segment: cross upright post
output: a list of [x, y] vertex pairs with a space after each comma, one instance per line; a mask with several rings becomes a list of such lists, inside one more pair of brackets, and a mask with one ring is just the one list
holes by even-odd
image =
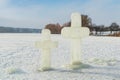
[[55, 41], [52, 41], [50, 37], [50, 30], [46, 29], [43, 29], [42, 32], [41, 37], [41, 41], [37, 41], [35, 44], [35, 45], [37, 48], [41, 48], [41, 63], [42, 63], [40, 68], [39, 71], [44, 71], [52, 69], [51, 68], [51, 55], [50, 57], [51, 50], [52, 48], [56, 48], [58, 45], [59, 44]]
[[82, 64], [81, 59], [81, 52], [82, 54], [81, 49], [81, 39], [85, 37], [89, 36], [89, 32], [90, 32], [88, 28], [86, 27], [81, 27], [82, 25], [81, 26], [82, 22], [81, 24], [82, 19], [81, 21], [81, 15], [78, 13], [72, 13], [71, 18], [71, 27], [64, 27], [62, 30], [61, 35], [66, 38], [69, 39], [70, 39], [71, 43], [70, 51], [71, 55], [71, 63], [68, 65], [66, 66], [72, 68], [72, 69], [76, 69], [80, 68], [84, 66], [84, 64]]

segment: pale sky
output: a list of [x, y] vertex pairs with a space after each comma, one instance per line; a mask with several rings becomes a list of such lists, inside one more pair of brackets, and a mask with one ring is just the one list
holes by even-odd
[[58, 23], [62, 24], [66, 22], [70, 21], [70, 16], [72, 12], [78, 12], [82, 14], [86, 14], [92, 18], [92, 22], [97, 24], [98, 25], [104, 24], [104, 25], [108, 26], [113, 22], [117, 22], [120, 26], [120, 0], [0, 0], [0, 26], [17, 27], [37, 28], [43, 28], [46, 24], [53, 23]]

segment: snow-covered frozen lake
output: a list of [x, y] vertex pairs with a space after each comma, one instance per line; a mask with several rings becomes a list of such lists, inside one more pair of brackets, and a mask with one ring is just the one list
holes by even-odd
[[[40, 66], [40, 60], [41, 52], [36, 48], [34, 46], [35, 41], [39, 41], [41, 39], [41, 35], [39, 34], [0, 34], [0, 80], [120, 80], [120, 37], [97, 37], [91, 36], [82, 40], [82, 62], [86, 64], [88, 64], [92, 67], [89, 68], [77, 70], [69, 70], [62, 67], [64, 65], [69, 63], [70, 61], [70, 53], [69, 48], [70, 50], [69, 44], [70, 46], [69, 40], [64, 39], [59, 35], [52, 35], [52, 40], [54, 40], [59, 42], [59, 44], [58, 48], [52, 50], [51, 57], [52, 55], [52, 67], [55, 69], [52, 71], [38, 72], [37, 70]], [[15, 71], [15, 72], [11, 74], [10, 71], [11, 70]]]

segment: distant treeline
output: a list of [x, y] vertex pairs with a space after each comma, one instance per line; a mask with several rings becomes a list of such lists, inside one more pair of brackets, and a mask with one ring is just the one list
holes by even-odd
[[7, 27], [0, 26], [0, 33], [41, 33], [41, 29], [37, 29], [27, 28], [19, 28]]
[[[111, 33], [107, 34], [105, 35], [108, 35], [110, 34], [111, 35], [115, 33], [116, 35], [116, 33], [120, 33], [120, 25], [115, 22], [112, 22], [109, 26], [101, 25], [97, 25], [92, 22], [92, 18], [91, 18], [87, 15], [82, 14], [81, 19], [82, 17], [82, 25], [80, 26], [84, 27], [88, 27], [90, 31], [90, 35], [97, 35], [95, 36], [101, 35], [102, 37], [102, 33], [110, 31], [109, 32]], [[67, 22], [62, 25], [61, 25], [58, 23], [54, 24], [54, 23], [47, 24], [45, 27], [45, 29], [49, 29], [50, 30], [52, 34], [61, 34], [61, 30], [65, 27], [70, 27], [71, 25], [71, 21], [69, 21]]]

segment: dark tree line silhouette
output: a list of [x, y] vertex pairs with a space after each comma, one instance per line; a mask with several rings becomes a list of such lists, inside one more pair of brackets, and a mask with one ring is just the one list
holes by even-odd
[[94, 24], [91, 26], [92, 32], [91, 31], [92, 35], [94, 31], [95, 32], [94, 35], [102, 35], [102, 33], [107, 32], [109, 31], [110, 33], [109, 32], [110, 35], [115, 34], [116, 34], [120, 33], [120, 27], [117, 23], [113, 22], [112, 24], [111, 22], [111, 25], [106, 27], [103, 25], [96, 25]]
[[[107, 31], [111, 32], [108, 34], [115, 34], [120, 33], [120, 26], [115, 22], [111, 23], [111, 25], [110, 26], [98, 25], [92, 23], [92, 19], [87, 15], [83, 15], [81, 16], [82, 18], [82, 26], [84, 27], [88, 27], [89, 28], [91, 33], [89, 34], [92, 35], [101, 35], [105, 32], [109, 32]], [[45, 27], [45, 28], [50, 30], [52, 34], [60, 34], [62, 29], [62, 28], [66, 27], [70, 27], [71, 25], [71, 21], [67, 22], [62, 25], [58, 24], [60, 23], [54, 24], [47, 24]]]
[[[62, 25], [58, 24], [60, 23], [54, 24], [47, 24], [45, 27], [45, 29], [49, 29], [50, 30], [52, 34], [60, 34], [62, 29], [62, 28], [66, 27], [70, 27], [71, 25], [71, 21], [70, 21], [68, 22], [67, 22]], [[92, 24], [92, 20], [89, 16], [88, 18], [88, 15], [82, 15], [82, 26], [87, 27], [91, 30], [91, 28], [90, 28]]]
[[27, 28], [18, 28], [8, 27], [0, 26], [0, 33], [40, 33], [41, 31], [41, 29], [37, 29]]

